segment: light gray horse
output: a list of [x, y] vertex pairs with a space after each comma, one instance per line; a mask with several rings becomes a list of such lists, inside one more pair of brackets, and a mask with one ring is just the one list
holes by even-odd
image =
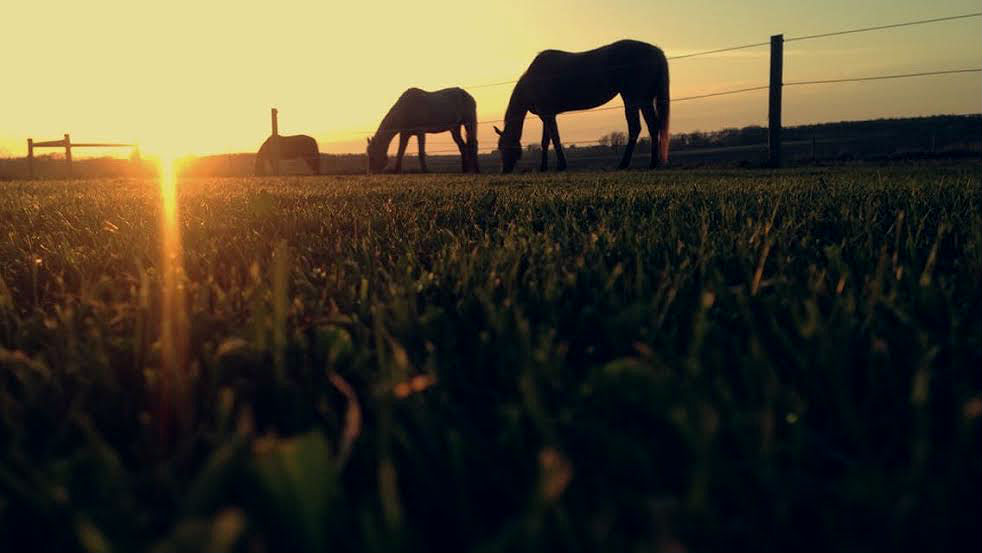
[[[451, 88], [430, 92], [415, 88], [410, 88], [404, 92], [382, 120], [375, 135], [368, 140], [367, 152], [370, 172], [380, 172], [385, 168], [388, 160], [387, 151], [390, 143], [396, 134], [400, 135], [399, 147], [394, 172], [401, 172], [404, 153], [410, 136], [417, 136], [421, 171], [427, 172], [425, 149], [425, 134], [449, 131], [461, 152], [462, 172], [479, 172], [477, 153], [478, 147], [476, 132], [476, 103], [472, 96], [460, 88]], [[461, 126], [467, 132], [466, 143], [461, 135]]]
[[320, 155], [316, 139], [306, 135], [275, 136], [271, 135], [265, 140], [256, 156], [255, 171], [257, 176], [265, 175], [265, 164], [273, 162], [274, 148], [274, 140], [278, 141], [280, 160], [303, 158], [315, 175], [320, 175]]
[[579, 54], [549, 49], [538, 54], [514, 87], [505, 115], [505, 129], [494, 128], [500, 137], [498, 147], [502, 157], [502, 172], [510, 173], [521, 156], [521, 139], [525, 116], [529, 112], [539, 116], [543, 123], [541, 171], [548, 169], [548, 147], [551, 140], [558, 159], [557, 170], [565, 170], [566, 162], [557, 127], [556, 115], [567, 111], [588, 109], [602, 105], [619, 93], [623, 99], [628, 126], [628, 141], [619, 168], [628, 168], [640, 131], [639, 109], [644, 117], [652, 140], [651, 168], [667, 163], [669, 142], [669, 75], [666, 57], [660, 49], [647, 43], [631, 40], [623, 40]]

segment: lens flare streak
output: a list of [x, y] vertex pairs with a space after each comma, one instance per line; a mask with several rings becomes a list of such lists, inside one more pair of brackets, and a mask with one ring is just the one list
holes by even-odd
[[178, 185], [176, 159], [161, 159], [160, 170], [161, 215], [161, 321], [159, 342], [160, 348], [160, 408], [158, 419], [162, 439], [169, 442], [181, 428], [186, 428], [191, 414], [186, 382], [188, 331], [188, 322], [185, 303], [184, 275], [182, 259], [182, 250], [178, 209]]

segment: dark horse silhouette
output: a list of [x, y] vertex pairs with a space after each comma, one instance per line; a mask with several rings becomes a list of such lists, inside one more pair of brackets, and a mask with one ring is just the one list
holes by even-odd
[[526, 112], [539, 115], [543, 123], [541, 171], [548, 169], [548, 146], [551, 139], [558, 160], [557, 170], [565, 170], [566, 162], [557, 127], [556, 115], [562, 112], [592, 108], [604, 104], [620, 93], [624, 103], [629, 132], [627, 144], [619, 168], [628, 167], [641, 128], [638, 111], [644, 116], [652, 141], [653, 153], [650, 166], [654, 168], [667, 162], [669, 141], [669, 75], [666, 57], [660, 49], [647, 43], [631, 40], [623, 40], [585, 52], [573, 53], [549, 49], [538, 54], [514, 87], [505, 115], [505, 129], [494, 129], [500, 135], [498, 147], [502, 157], [502, 172], [510, 173], [521, 156], [521, 138]]
[[[478, 149], [476, 130], [476, 103], [472, 96], [461, 88], [449, 88], [431, 92], [412, 87], [404, 92], [382, 120], [375, 135], [368, 140], [367, 150], [370, 172], [381, 172], [388, 162], [387, 152], [390, 142], [397, 133], [401, 136], [394, 172], [401, 172], [402, 160], [410, 136], [417, 136], [421, 171], [427, 172], [425, 149], [425, 133], [450, 132], [461, 153], [462, 171], [479, 173], [477, 153]], [[461, 135], [461, 125], [467, 131], [466, 144]]]
[[280, 160], [303, 158], [315, 176], [320, 174], [320, 155], [316, 139], [306, 135], [293, 135], [287, 136], [271, 135], [264, 142], [256, 155], [255, 170], [256, 175], [265, 175], [265, 163], [272, 163], [274, 152], [274, 141], [278, 141]]

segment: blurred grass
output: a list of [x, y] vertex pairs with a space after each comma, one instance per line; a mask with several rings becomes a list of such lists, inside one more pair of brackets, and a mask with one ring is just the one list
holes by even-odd
[[159, 193], [153, 180], [10, 182], [0, 187], [0, 549], [117, 551], [414, 550], [906, 550], [979, 549], [982, 508], [982, 170], [976, 165], [745, 172], [588, 173], [553, 176], [434, 176], [184, 180], [179, 188], [185, 295], [190, 323], [184, 423], [169, 436], [157, 432], [166, 409], [160, 346], [161, 292]]

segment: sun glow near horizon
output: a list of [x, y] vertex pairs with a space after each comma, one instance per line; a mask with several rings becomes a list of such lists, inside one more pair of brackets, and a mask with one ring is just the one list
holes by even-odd
[[163, 215], [166, 227], [176, 226], [177, 206], [177, 166], [178, 162], [176, 158], [172, 156], [160, 156], [157, 160], [157, 164], [159, 173], [161, 198], [163, 209]]

